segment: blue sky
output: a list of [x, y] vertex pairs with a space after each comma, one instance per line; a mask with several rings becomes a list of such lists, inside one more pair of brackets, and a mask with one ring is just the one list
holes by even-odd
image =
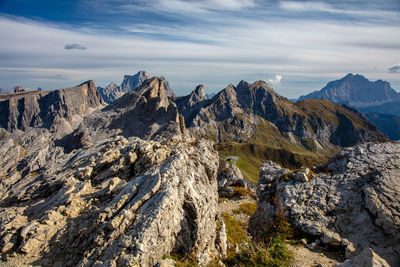
[[125, 0], [83, 0], [79, 1], [63, 0], [52, 1], [38, 0], [0, 0], [0, 88], [9, 88], [19, 84], [29, 88], [56, 89], [75, 85], [92, 78], [100, 87], [112, 82], [121, 83], [124, 74], [133, 74], [140, 70], [146, 70], [152, 75], [165, 76], [178, 95], [187, 94], [201, 83], [205, 85], [207, 93], [219, 91], [231, 83], [236, 84], [241, 80], [252, 82], [256, 80], [266, 80], [280, 93], [291, 98], [322, 88], [328, 81], [338, 79], [351, 72], [362, 74], [371, 80], [382, 79], [389, 81], [394, 89], [400, 90], [400, 0], [363, 1], [347, 0], [343, 1], [215, 0], [192, 1], [178, 0], [149, 0], [145, 1]]

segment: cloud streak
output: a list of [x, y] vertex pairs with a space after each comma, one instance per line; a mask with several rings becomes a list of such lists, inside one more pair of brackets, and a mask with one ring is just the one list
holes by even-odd
[[388, 72], [391, 73], [400, 73], [400, 63], [399, 63], [397, 64], [396, 64], [388, 68]]
[[66, 44], [64, 47], [64, 49], [69, 50], [75, 50], [73, 49], [80, 50], [86, 50], [86, 47], [82, 45], [74, 43], [70, 44]]

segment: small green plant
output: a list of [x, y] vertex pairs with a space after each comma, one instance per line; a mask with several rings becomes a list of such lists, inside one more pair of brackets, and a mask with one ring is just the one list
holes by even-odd
[[228, 243], [235, 244], [239, 244], [247, 241], [247, 235], [245, 230], [244, 229], [245, 224], [235, 219], [228, 214], [228, 213], [224, 212], [222, 215], [226, 226], [227, 235], [227, 239]]

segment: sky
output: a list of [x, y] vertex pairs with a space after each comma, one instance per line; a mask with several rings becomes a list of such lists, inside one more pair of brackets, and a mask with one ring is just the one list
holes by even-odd
[[349, 73], [360, 74], [371, 80], [383, 79], [390, 82], [395, 91], [400, 91], [400, 0], [322, 0], [318, 1], [248, 0], [77, 0], [0, 0], [0, 88], [8, 89], [18, 85], [33, 89], [40, 87], [46, 90], [70, 87], [91, 79], [99, 86], [105, 86], [111, 82], [121, 84], [124, 74], [134, 74], [140, 70], [145, 70], [153, 76], [164, 76], [178, 95], [187, 95], [199, 84], [205, 84], [206, 93], [218, 92], [231, 83], [235, 85], [242, 80], [250, 82], [265, 80], [279, 93], [289, 98], [295, 98], [321, 88], [329, 81], [339, 79]]

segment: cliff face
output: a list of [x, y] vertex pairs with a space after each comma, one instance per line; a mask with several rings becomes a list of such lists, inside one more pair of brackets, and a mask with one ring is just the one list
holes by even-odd
[[316, 91], [305, 96], [301, 96], [298, 100], [309, 99], [326, 99], [332, 102], [344, 104], [356, 107], [362, 107], [375, 106], [390, 102], [400, 101], [400, 94], [390, 87], [390, 83], [380, 80], [373, 82], [370, 81], [361, 75], [349, 74], [342, 79], [330, 82], [323, 88], [319, 91]]
[[106, 107], [87, 116], [75, 131], [54, 143], [46, 142], [29, 149], [13, 139], [14, 135], [0, 129], [0, 250], [4, 261], [11, 266], [18, 264], [49, 266], [59, 265], [74, 266], [153, 266], [162, 260], [163, 256], [174, 254], [185, 256], [194, 256], [199, 264], [206, 265], [213, 258], [226, 254], [226, 237], [223, 222], [218, 220], [218, 188], [217, 183], [218, 155], [210, 141], [192, 139], [184, 133], [184, 128], [180, 127], [177, 106], [167, 98], [162, 79], [153, 78], [145, 81], [141, 87], [126, 94]]
[[35, 91], [16, 94], [6, 95], [0, 97], [0, 126], [8, 131], [20, 130], [24, 131], [30, 128], [44, 128], [54, 132], [61, 131], [65, 133], [70, 132], [77, 127], [84, 116], [101, 107], [105, 104], [97, 90], [93, 81], [88, 81], [78, 86], [70, 88], [43, 92]]

